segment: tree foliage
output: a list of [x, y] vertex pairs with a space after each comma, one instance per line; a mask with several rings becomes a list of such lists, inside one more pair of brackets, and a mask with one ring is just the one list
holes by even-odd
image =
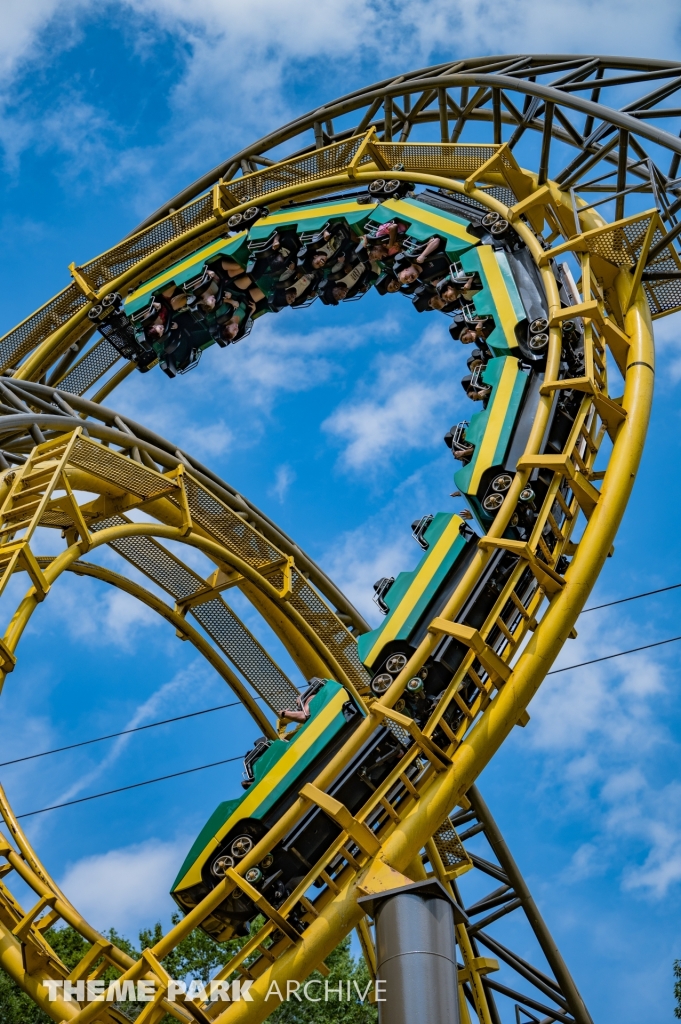
[[[330, 973], [325, 980], [320, 973], [315, 971], [309, 978], [322, 983], [312, 991], [319, 992], [324, 991], [324, 981], [328, 984], [329, 1001], [316, 1003], [303, 999], [299, 1002], [293, 997], [282, 1004], [268, 1019], [277, 1024], [349, 1024], [374, 1024], [377, 1020], [377, 1010], [374, 1004], [360, 1001], [357, 992], [365, 993], [370, 982], [369, 973], [363, 958], [356, 962], [350, 953], [350, 938], [348, 935], [325, 960]], [[351, 1001], [346, 998], [348, 981], [350, 981]], [[343, 999], [338, 998], [338, 989], [342, 982]]]
[[[377, 1012], [374, 1005], [360, 1000], [357, 991], [366, 992], [370, 977], [363, 957], [356, 962], [350, 951], [350, 936], [343, 940], [326, 961], [329, 973], [326, 979], [317, 971], [309, 979], [322, 983], [311, 990], [315, 995], [325, 991], [325, 980], [329, 995], [328, 1001], [312, 1002], [302, 998], [298, 1001], [294, 994], [275, 1008], [269, 1019], [276, 1024], [352, 1024], [376, 1024]], [[162, 962], [170, 976], [181, 979], [195, 978], [207, 983], [211, 976], [233, 956], [245, 939], [236, 939], [227, 943], [219, 944], [198, 929], [184, 939]], [[0, 969], [0, 1023], [5, 1024], [50, 1024], [50, 1018]], [[47, 930], [46, 938], [66, 967], [72, 971], [91, 945], [71, 927]], [[112, 929], [106, 935], [116, 946], [135, 958], [140, 951], [154, 945], [164, 933], [159, 922], [153, 928], [143, 929], [139, 934], [138, 947]], [[119, 1009], [134, 1021], [145, 1004], [134, 1002], [117, 1004]], [[114, 979], [118, 973], [110, 966], [101, 976], [106, 982]], [[681, 979], [681, 968], [676, 960], [675, 971]], [[173, 1018], [167, 1015], [162, 1024], [172, 1024]], [[276, 996], [272, 996], [272, 1006], [277, 1005]], [[179, 920], [179, 915], [173, 915], [173, 924]], [[348, 982], [350, 982], [350, 997], [348, 1001]], [[676, 986], [681, 994], [681, 981]], [[339, 983], [343, 995], [339, 999]]]

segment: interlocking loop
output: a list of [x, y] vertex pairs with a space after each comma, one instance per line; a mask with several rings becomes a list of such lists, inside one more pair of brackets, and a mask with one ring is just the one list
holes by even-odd
[[[681, 65], [579, 57], [468, 60], [418, 72], [333, 102], [256, 143], [189, 188], [110, 251], [71, 271], [74, 283], [0, 340], [1, 368], [12, 370], [0, 387], [0, 596], [13, 573], [23, 573], [29, 588], [16, 610], [6, 608], [0, 677], [13, 670], [26, 624], [66, 571], [92, 576], [137, 596], [195, 645], [239, 696], [271, 743], [290, 743], [290, 722], [306, 723], [323, 680], [334, 680], [349, 727], [331, 757], [316, 763], [277, 818], [229, 835], [207, 862], [213, 880], [200, 879], [185, 917], [136, 962], [85, 923], [42, 866], [1, 792], [0, 806], [11, 840], [0, 845], [0, 963], [53, 1018], [80, 1022], [119, 1019], [109, 1003], [49, 1001], [46, 982], [68, 977], [44, 934], [59, 919], [78, 930], [92, 946], [70, 979], [87, 977], [104, 955], [125, 980], [153, 980], [159, 999], [145, 1010], [145, 1024], [156, 1024], [166, 1012], [178, 1020], [261, 1021], [274, 1006], [263, 1001], [270, 984], [307, 978], [352, 927], [357, 927], [370, 971], [376, 960], [360, 898], [430, 874], [455, 893], [459, 874], [475, 869], [501, 885], [468, 909], [469, 923], [457, 926], [462, 991], [482, 1024], [498, 1018], [489, 1006], [501, 996], [550, 1019], [590, 1024], [589, 1016], [474, 783], [516, 724], [527, 724], [527, 706], [566, 641], [612, 544], [637, 472], [652, 398], [652, 319], [680, 307], [681, 260], [675, 248], [680, 138], [659, 128], [654, 108], [681, 86]], [[528, 314], [523, 335], [508, 292], [502, 327], [506, 356], [492, 385], [479, 350], [468, 387], [483, 380], [479, 396], [519, 393], [530, 362], [537, 382], [534, 411], [510, 466], [497, 464], [516, 419], [461, 424], [457, 434], [464, 494], [478, 502], [485, 535], [477, 539], [462, 517], [429, 523], [422, 530], [426, 561], [443, 538], [464, 538], [465, 558], [445, 600], [428, 612], [403, 655], [395, 598], [400, 586], [420, 587], [418, 575], [380, 593], [388, 617], [383, 632], [374, 631], [310, 558], [255, 507], [178, 447], [100, 404], [136, 365], [121, 364], [112, 343], [95, 339], [88, 312], [112, 292], [128, 293], [206, 246], [232, 244], [227, 221], [258, 202], [254, 217], [293, 217], [297, 204], [345, 194], [350, 206], [378, 180], [398, 183], [397, 212], [411, 188], [429, 188], [427, 216], [457, 232], [478, 264], [456, 270], [463, 296], [478, 273], [493, 297], [503, 294], [502, 261], [470, 231], [487, 220], [501, 246], [517, 238], [547, 306]], [[228, 938], [234, 921], [265, 917], [216, 978], [248, 977], [253, 999], [215, 1010], [170, 1001], [163, 960], [195, 926]], [[284, 643], [310, 688], [302, 694], [237, 616], [226, 597], [237, 586]], [[301, 854], [291, 888], [259, 888], [274, 859], [315, 814], [326, 844], [311, 862]], [[516, 909], [526, 912], [553, 974], [534, 968], [489, 933], [493, 921]], [[171, 596], [174, 607], [125, 577], [82, 558], [105, 544]], [[449, 644], [460, 653], [434, 702], [417, 713], [437, 651]], [[588, 99], [596, 81], [602, 94], [639, 82], [646, 96], [623, 112]], [[368, 780], [364, 799], [350, 808], [339, 797], [338, 781], [356, 770]], [[38, 526], [63, 530], [67, 547], [54, 559], [35, 548]], [[532, 998], [493, 981], [501, 959], [534, 986]], [[200, 550], [210, 568], [203, 577], [163, 546], [167, 540]], [[616, 224], [603, 221], [591, 202], [594, 173], [615, 203]], [[463, 621], [463, 610], [492, 578], [496, 589], [475, 626]], [[521, 139], [542, 133], [538, 167], [523, 169]], [[569, 253], [581, 275], [576, 291], [556, 274], [557, 260]], [[34, 890], [36, 906], [25, 910], [10, 891], [14, 875]], [[474, 298], [462, 310], [464, 326], [486, 345]], [[566, 434], [552, 450], [544, 443], [558, 414], [568, 408]], [[552, 164], [552, 141], [573, 145], [577, 155], [562, 169]], [[371, 777], [359, 755], [374, 743], [382, 772]], [[466, 847], [474, 834], [489, 838], [489, 860]], [[290, 139], [294, 156], [271, 163], [267, 153]], [[374, 636], [373, 648], [358, 657], [357, 634]], [[640, 193], [650, 193], [654, 210], [632, 206]], [[668, 173], [660, 169], [659, 152], [672, 154]], [[462, 137], [472, 123], [478, 136], [468, 144]], [[485, 449], [489, 463], [466, 462]], [[415, 127], [431, 140], [410, 142]], [[142, 506], [145, 522], [126, 514]], [[104, 379], [92, 401], [82, 397]], [[494, 956], [480, 957], [478, 941]]]

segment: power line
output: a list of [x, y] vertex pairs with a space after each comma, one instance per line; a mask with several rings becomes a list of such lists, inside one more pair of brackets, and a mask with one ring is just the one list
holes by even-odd
[[644, 645], [631, 649], [596, 658], [580, 663], [552, 670], [546, 674], [549, 675], [556, 674], [608, 660], [656, 647], [679, 641], [681, 640], [681, 636], [674, 637]]
[[[234, 757], [140, 782], [54, 805], [17, 815], [17, 820], [89, 801], [189, 774], [236, 761], [242, 759], [242, 755]], [[681, 641], [681, 636], [674, 637], [596, 658], [580, 663], [552, 670], [547, 675], [557, 674], [634, 653], [675, 642]], [[235, 705], [226, 705], [185, 716], [180, 716], [176, 719], [165, 720], [169, 722]], [[165, 722], [158, 722], [142, 728], [149, 728], [156, 724], [165, 724]], [[97, 742], [94, 740], [86, 742]]]
[[177, 772], [152, 779], [139, 782], [114, 789], [54, 805], [17, 815], [17, 819], [22, 819], [49, 811], [79, 804], [111, 795], [182, 776], [243, 759], [243, 755], [234, 757]]
[[[240, 705], [241, 701], [236, 701], [132, 728], [123, 730], [45, 751], [0, 763], [0, 768], [101, 742], [110, 739], [143, 731], [160, 726]], [[582, 614], [681, 588], [681, 582], [653, 590], [637, 594], [583, 609]], [[559, 673], [639, 651], [673, 642], [681, 638], [673, 638], [610, 655], [551, 671], [547, 675]], [[257, 695], [255, 699], [261, 699]]]
[[605, 608], [661, 593], [681, 588], [681, 583], [667, 586], [654, 590], [633, 595], [627, 597], [584, 609], [581, 614]]
[[61, 752], [67, 751], [113, 738], [146, 730], [159, 726], [210, 713], [219, 710], [241, 705], [241, 701], [237, 701], [162, 720], [131, 728], [57, 748], [26, 756], [0, 763], [0, 768], [11, 765]]

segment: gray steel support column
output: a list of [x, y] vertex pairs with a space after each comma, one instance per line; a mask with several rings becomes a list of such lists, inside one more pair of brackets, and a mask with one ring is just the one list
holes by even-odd
[[483, 824], [486, 836], [501, 866], [521, 903], [530, 924], [568, 1004], [570, 1011], [578, 1024], [594, 1024], [591, 1017], [551, 934], [535, 903], [520, 871], [489, 809], [476, 786], [474, 784], [466, 793], [477, 819]]
[[374, 918], [376, 936], [377, 978], [383, 982], [382, 997], [385, 1001], [379, 1002], [379, 1024], [460, 1024], [459, 1011], [455, 927], [455, 920], [465, 920], [465, 916], [439, 882], [427, 881], [359, 900]]

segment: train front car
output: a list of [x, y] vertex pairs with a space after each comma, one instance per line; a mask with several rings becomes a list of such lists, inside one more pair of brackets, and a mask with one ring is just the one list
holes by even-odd
[[[300, 697], [299, 707], [281, 715], [299, 723], [284, 737], [275, 741], [259, 740], [244, 761], [245, 770], [242, 784], [247, 791], [241, 797], [221, 803], [200, 832], [177, 876], [170, 893], [184, 913], [199, 903], [253, 848], [293, 803], [303, 786], [327, 765], [359, 724], [364, 714], [340, 684], [331, 680], [315, 679]], [[279, 908], [341, 831], [340, 827], [319, 808], [313, 807], [287, 836], [245, 873], [245, 881], [275, 908]], [[328, 793], [353, 811], [361, 807], [405, 754], [405, 743], [388, 728], [380, 728], [336, 778]], [[237, 888], [200, 926], [218, 942], [248, 932], [249, 922], [259, 913], [255, 900]], [[289, 916], [289, 922], [302, 931], [306, 909], [301, 903]], [[380, 828], [384, 812], [381, 806], [367, 825]], [[399, 804], [399, 793], [390, 794]], [[334, 873], [334, 864], [329, 865], [330, 876]]]
[[[211, 816], [192, 846], [172, 887], [172, 896], [185, 913], [199, 902], [224, 878], [227, 871], [242, 859], [295, 799], [297, 792], [308, 778], [312, 778], [343, 744], [361, 719], [361, 712], [340, 685], [330, 680], [314, 680], [307, 692], [301, 695], [300, 707], [291, 711], [304, 720], [287, 737], [272, 741], [260, 738], [244, 760], [244, 795], [220, 804]], [[248, 873], [247, 880], [259, 889], [273, 905], [278, 906], [288, 894], [287, 884], [294, 876], [303, 877], [306, 868], [277, 849], [273, 851]], [[213, 937], [222, 940], [244, 931], [244, 926], [257, 912], [251, 900], [233, 893], [201, 926]]]

